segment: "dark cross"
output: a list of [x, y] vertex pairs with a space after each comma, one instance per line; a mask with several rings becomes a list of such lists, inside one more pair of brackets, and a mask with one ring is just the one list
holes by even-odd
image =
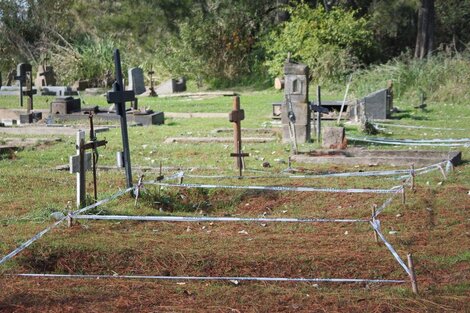
[[[33, 95], [37, 93], [37, 91], [33, 89], [32, 84], [33, 86], [32, 77], [32, 65], [25, 63], [20, 63], [17, 67], [17, 74], [14, 79], [19, 81], [20, 95], [20, 106], [23, 107], [23, 96], [28, 96], [28, 100], [27, 113], [29, 113], [33, 108]], [[28, 82], [27, 86], [27, 90], [23, 91], [23, 86]]]
[[148, 73], [148, 74], [150, 77], [150, 92], [149, 96], [154, 97], [158, 96], [157, 95], [157, 93], [155, 92], [153, 76], [155, 74], [155, 70], [154, 72], [152, 67]]
[[238, 95], [233, 98], [233, 110], [229, 114], [229, 121], [234, 123], [234, 141], [235, 153], [230, 154], [231, 157], [236, 157], [236, 166], [239, 170], [239, 176], [242, 177], [242, 172], [244, 165], [243, 158], [250, 155], [247, 153], [242, 153], [241, 129], [241, 122], [245, 117], [243, 109], [240, 109], [240, 99]]
[[120, 117], [120, 121], [123, 149], [123, 154], [126, 177], [126, 184], [127, 188], [132, 187], [132, 175], [131, 166], [129, 145], [126, 114], [125, 103], [135, 101], [135, 94], [133, 90], [126, 91], [123, 85], [123, 79], [119, 49], [114, 49], [115, 75], [115, 81], [112, 86], [112, 91], [107, 92], [107, 102], [115, 104], [117, 113]]

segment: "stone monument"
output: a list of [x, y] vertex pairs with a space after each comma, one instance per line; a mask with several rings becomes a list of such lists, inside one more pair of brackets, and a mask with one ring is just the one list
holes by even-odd
[[311, 111], [308, 98], [309, 91], [308, 87], [309, 83], [309, 69], [307, 65], [299, 63], [296, 63], [288, 59], [284, 66], [284, 81], [285, 87], [284, 89], [285, 99], [282, 105], [282, 113], [281, 118], [283, 129], [283, 141], [286, 142], [290, 141], [291, 143], [295, 138], [295, 143], [304, 143], [310, 141], [311, 131], [310, 121]]

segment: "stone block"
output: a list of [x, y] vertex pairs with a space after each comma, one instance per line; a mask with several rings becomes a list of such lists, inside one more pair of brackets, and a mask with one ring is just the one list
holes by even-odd
[[171, 94], [179, 92], [183, 92], [186, 91], [186, 81], [184, 77], [177, 79], [171, 79], [166, 81], [162, 83], [156, 87], [156, 93], [159, 95], [167, 94]]
[[135, 114], [134, 117], [134, 122], [142, 124], [144, 126], [155, 125], [159, 125], [164, 124], [164, 113], [162, 112], [154, 112], [156, 113], [146, 114]]
[[51, 101], [51, 114], [55, 114], [55, 115], [59, 114], [63, 115], [64, 114], [70, 114], [74, 112], [80, 112], [81, 110], [81, 104], [80, 99], [75, 99], [72, 97], [64, 97], [60, 98], [56, 98], [52, 103]]
[[322, 130], [322, 148], [331, 149], [345, 149], [347, 146], [347, 141], [345, 135], [345, 131], [344, 127], [323, 127]]
[[31, 124], [33, 121], [33, 113], [28, 113], [30, 114], [20, 114], [20, 124]]

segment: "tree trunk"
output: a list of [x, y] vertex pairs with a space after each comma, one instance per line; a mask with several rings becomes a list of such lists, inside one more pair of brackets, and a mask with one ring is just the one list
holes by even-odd
[[434, 41], [435, 14], [434, 0], [421, 0], [421, 6], [418, 12], [417, 36], [416, 38], [415, 55], [414, 53], [415, 58], [419, 58], [422, 59], [431, 55], [433, 49]]

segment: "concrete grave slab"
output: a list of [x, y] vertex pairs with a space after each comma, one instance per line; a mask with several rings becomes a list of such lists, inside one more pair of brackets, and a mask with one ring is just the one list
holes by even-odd
[[[233, 143], [233, 137], [170, 137], [165, 139], [164, 143], [221, 143]], [[276, 138], [254, 137], [241, 138], [244, 143], [263, 143], [272, 142], [276, 140]]]
[[[251, 132], [265, 134], [273, 134], [275, 133], [272, 129], [268, 128], [241, 128], [241, 131], [244, 132]], [[233, 128], [218, 128], [213, 130], [212, 129], [211, 133], [233, 133]]]
[[452, 151], [448, 152], [444, 151], [417, 150], [413, 151], [405, 150], [375, 150], [353, 149], [347, 149], [345, 150], [313, 150], [308, 153], [295, 155], [291, 156], [291, 161], [296, 163], [315, 164], [348, 165], [352, 166], [357, 165], [378, 165], [399, 166], [408, 167], [413, 164], [419, 167], [431, 165], [450, 159], [455, 166], [461, 162], [462, 154], [460, 151]]
[[190, 113], [170, 112], [165, 112], [165, 116], [168, 118], [222, 118], [226, 119], [227, 117], [227, 113]]

